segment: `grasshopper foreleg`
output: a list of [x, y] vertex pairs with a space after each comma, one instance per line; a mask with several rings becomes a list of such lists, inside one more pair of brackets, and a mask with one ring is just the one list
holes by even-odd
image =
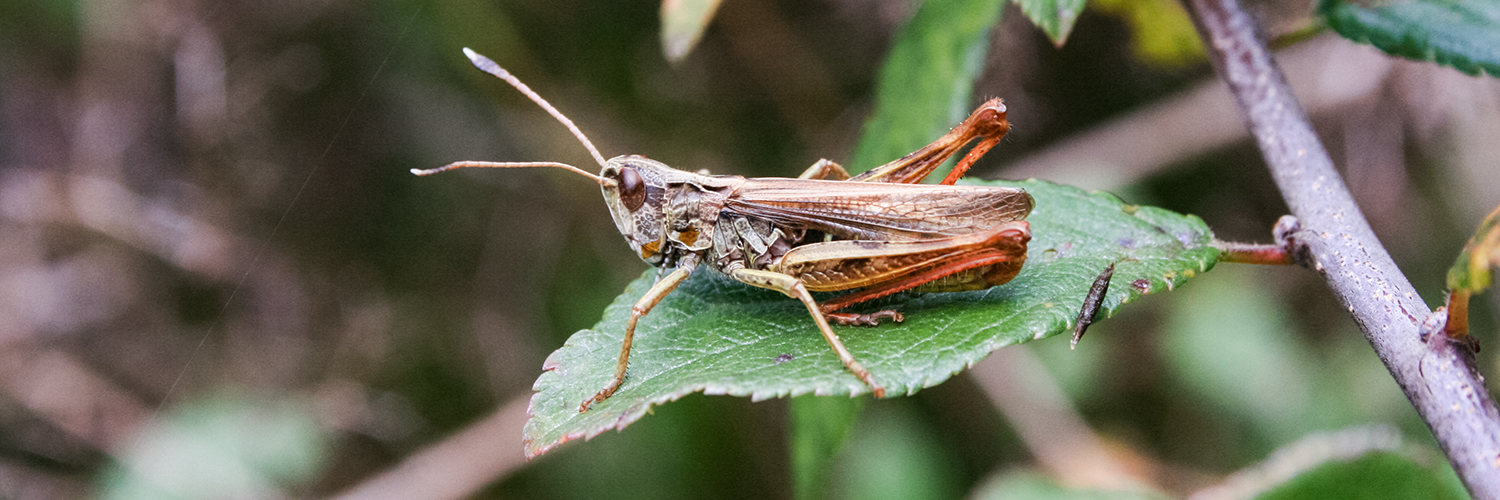
[[795, 277], [780, 273], [769, 271], [740, 268], [730, 272], [731, 277], [739, 281], [755, 286], [775, 290], [802, 301], [830, 346], [846, 367], [858, 378], [872, 389], [876, 397], [884, 397], [885, 389], [877, 383], [867, 369], [855, 359], [832, 329], [820, 307], [814, 300], [804, 284]]
[[617, 391], [624, 381], [627, 369], [629, 356], [632, 348], [634, 330], [639, 319], [647, 314], [666, 296], [691, 274], [686, 268], [678, 268], [654, 284], [633, 306], [627, 323], [614, 377], [604, 388], [580, 405], [579, 412], [586, 412], [593, 403], [604, 401]]

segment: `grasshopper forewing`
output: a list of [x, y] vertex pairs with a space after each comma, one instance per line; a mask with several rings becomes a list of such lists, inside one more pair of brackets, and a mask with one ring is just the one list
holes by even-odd
[[[825, 339], [847, 368], [881, 398], [886, 391], [846, 348], [829, 323], [873, 325], [883, 318], [902, 321], [899, 312], [887, 310], [864, 314], [839, 312], [848, 306], [905, 290], [941, 292], [983, 289], [1010, 281], [1021, 269], [1031, 235], [1026, 218], [1034, 200], [1021, 189], [954, 185], [979, 157], [998, 143], [1009, 129], [1005, 107], [999, 99], [988, 100], [942, 138], [910, 154], [852, 178], [840, 165], [822, 159], [796, 179], [706, 175], [678, 170], [638, 155], [622, 155], [606, 161], [578, 128], [547, 102], [488, 58], [464, 49], [476, 66], [510, 83], [569, 128], [603, 168], [598, 177], [566, 164], [547, 162], [458, 162], [432, 170], [412, 170], [420, 176], [461, 167], [562, 167], [585, 175], [599, 184], [617, 228], [636, 253], [648, 264], [673, 271], [664, 275], [632, 306], [614, 376], [605, 387], [580, 405], [580, 413], [611, 396], [624, 384], [636, 323], [702, 264], [746, 284], [776, 290], [803, 303]], [[939, 185], [917, 184], [946, 160], [975, 140], [979, 140]], [[810, 292], [854, 291], [819, 303]]]

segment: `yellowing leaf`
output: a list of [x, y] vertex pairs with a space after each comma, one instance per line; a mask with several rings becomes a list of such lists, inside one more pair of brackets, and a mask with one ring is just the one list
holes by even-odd
[[669, 61], [675, 63], [686, 57], [698, 43], [722, 0], [663, 0], [660, 8], [661, 28], [661, 39], [665, 58]]

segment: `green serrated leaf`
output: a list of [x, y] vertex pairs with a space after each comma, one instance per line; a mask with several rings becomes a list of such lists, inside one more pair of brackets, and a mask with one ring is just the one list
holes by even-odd
[[879, 76], [875, 112], [864, 127], [861, 140], [850, 162], [846, 165], [852, 174], [869, 169], [918, 149], [948, 131], [950, 127], [964, 119], [974, 107], [970, 100], [974, 81], [982, 70], [991, 27], [1000, 19], [1002, 0], [931, 0], [924, 2], [912, 19], [901, 29]]
[[1086, 0], [1014, 0], [1023, 12], [1036, 26], [1044, 31], [1052, 42], [1059, 47], [1064, 44], [1079, 15], [1084, 9]]
[[1500, 2], [1489, 0], [1404, 0], [1378, 1], [1322, 0], [1319, 10], [1332, 28], [1343, 36], [1357, 42], [1370, 44], [1388, 53], [1449, 66], [1469, 74], [1500, 74]]
[[[1120, 305], [1148, 293], [1170, 289], [1213, 267], [1219, 252], [1209, 245], [1213, 235], [1201, 219], [1152, 207], [1127, 205], [1112, 195], [1032, 179], [1018, 182], [972, 182], [968, 184], [1021, 187], [1034, 196], [1037, 206], [1029, 218], [1033, 233], [1025, 266], [1012, 282], [982, 291], [934, 294], [902, 293], [855, 307], [856, 312], [891, 308], [906, 314], [906, 322], [875, 327], [834, 327], [851, 351], [892, 395], [907, 394], [941, 383], [1000, 347], [1070, 331], [1093, 279], [1111, 262], [1118, 263], [1102, 312], [1111, 316]], [[631, 305], [651, 286], [656, 270], [646, 272], [606, 309], [603, 320], [592, 329], [579, 332], [547, 359], [544, 372], [537, 381], [525, 431], [526, 453], [532, 457], [562, 442], [628, 426], [655, 405], [696, 392], [749, 396], [756, 400], [807, 394], [857, 396], [870, 389], [848, 372], [821, 336], [802, 304], [781, 294], [744, 285], [704, 267], [672, 293], [638, 324], [628, 379], [616, 395], [580, 414], [576, 408], [611, 379]]]
[[721, 0], [663, 0], [660, 8], [661, 30], [661, 40], [665, 58], [670, 62], [676, 63], [686, 57], [700, 39], [716, 12]]

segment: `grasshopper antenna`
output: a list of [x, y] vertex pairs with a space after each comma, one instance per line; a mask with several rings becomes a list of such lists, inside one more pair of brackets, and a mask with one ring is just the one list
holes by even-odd
[[609, 185], [614, 184], [613, 180], [598, 176], [571, 165], [557, 162], [498, 162], [476, 161], [459, 161], [438, 168], [428, 169], [411, 169], [410, 172], [419, 176], [425, 176], [459, 168], [470, 168], [475, 167], [498, 168], [547, 167], [555, 167], [567, 169], [587, 177], [602, 185]]
[[592, 143], [573, 122], [517, 78], [501, 67], [492, 60], [466, 47], [462, 50], [476, 67], [507, 82], [545, 110], [569, 129], [589, 151], [596, 161], [602, 167], [606, 165], [606, 161]]
[[[585, 147], [601, 167], [606, 166], [606, 161], [593, 144], [573, 122], [525, 84], [492, 60], [466, 47], [462, 50], [476, 67], [507, 82], [546, 111], [565, 126]], [[600, 184], [612, 184], [611, 180], [602, 178], [570, 165], [554, 162], [497, 162], [463, 161], [432, 169], [411, 169], [412, 174], [424, 176], [458, 168], [475, 167], [506, 168], [529, 167], [561, 167], [585, 175]]]

